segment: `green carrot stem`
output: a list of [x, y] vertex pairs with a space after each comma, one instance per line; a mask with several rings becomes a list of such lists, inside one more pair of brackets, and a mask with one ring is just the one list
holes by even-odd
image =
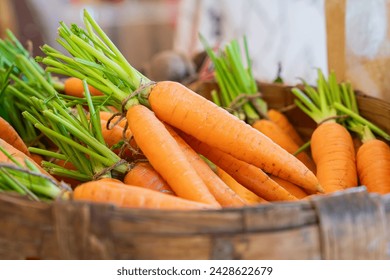
[[390, 135], [388, 134], [377, 126], [372, 123], [359, 115], [351, 110], [347, 108], [343, 105], [337, 102], [333, 104], [336, 109], [345, 114], [349, 115], [349, 116], [362, 124], [366, 125], [369, 128], [374, 132], [380, 136], [387, 140], [390, 140]]
[[38, 154], [49, 158], [53, 158], [61, 160], [67, 160], [67, 156], [66, 155], [55, 152], [50, 151], [46, 149], [43, 149], [34, 147], [30, 147], [27, 149], [31, 152], [30, 153]]
[[42, 162], [42, 167], [46, 170], [51, 174], [58, 176], [75, 179], [81, 181], [89, 181], [93, 179], [93, 176], [82, 173], [76, 170], [71, 170], [51, 162], [45, 161]]
[[293, 155], [296, 156], [300, 153], [304, 151], [308, 148], [310, 147], [311, 143], [310, 139], [309, 141], [308, 141], [298, 148], [297, 151], [294, 152]]

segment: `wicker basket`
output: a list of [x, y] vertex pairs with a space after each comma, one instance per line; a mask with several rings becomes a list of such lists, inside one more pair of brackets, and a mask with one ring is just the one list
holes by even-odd
[[[278, 202], [246, 208], [203, 211], [170, 211], [123, 209], [109, 205], [59, 201], [49, 204], [30, 201], [22, 197], [8, 194], [0, 194], [0, 259], [7, 259], [390, 259], [390, 196], [382, 196], [367, 193], [364, 187], [357, 187], [341, 192], [297, 202]], [[375, 122], [386, 130], [390, 132], [390, 104], [357, 93], [362, 115]], [[264, 97], [272, 107], [281, 108], [291, 104], [293, 99], [288, 87], [265, 84], [260, 84]], [[315, 125], [297, 109], [286, 112], [302, 133], [309, 132]], [[200, 92], [205, 93], [211, 85], [203, 84], [195, 88]]]

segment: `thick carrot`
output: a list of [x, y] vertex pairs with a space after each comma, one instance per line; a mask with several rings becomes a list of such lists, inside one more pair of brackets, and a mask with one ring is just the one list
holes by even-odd
[[262, 133], [237, 118], [212, 102], [197, 94], [179, 83], [171, 82], [158, 82], [151, 90], [148, 99], [152, 109], [158, 118], [211, 146], [219, 149], [241, 160], [254, 165], [262, 169], [267, 172], [290, 181], [305, 188], [319, 191], [323, 191], [316, 177], [305, 165], [292, 155], [276, 144]]
[[304, 143], [303, 139], [302, 138], [294, 127], [286, 116], [281, 112], [277, 110], [273, 109], [269, 109], [267, 113], [268, 118], [277, 125], [290, 136], [299, 147], [303, 145]]
[[308, 195], [303, 189], [294, 184], [290, 182], [275, 176], [271, 175], [270, 177], [281, 186], [293, 195], [299, 199], [301, 199], [307, 197]]
[[218, 202], [224, 207], [238, 207], [243, 206], [247, 203], [239, 196], [220, 179], [203, 159], [181, 138], [172, 128], [167, 125], [167, 129], [172, 136], [176, 141], [190, 163], [209, 189]]
[[[273, 140], [277, 144], [279, 145], [291, 154], [295, 153], [299, 148], [299, 147], [289, 135], [276, 124], [269, 120], [261, 119], [254, 122], [252, 126]], [[307, 166], [312, 172], [316, 173], [316, 167], [312, 159], [303, 151], [296, 155], [299, 160]]]
[[216, 169], [216, 173], [233, 191], [243, 199], [247, 202], [246, 203], [250, 205], [263, 203], [267, 203], [268, 202], [264, 199], [260, 197], [239, 183], [225, 171], [218, 167]]
[[[75, 77], [68, 77], [64, 82], [64, 92], [66, 95], [83, 98], [84, 96], [84, 90], [82, 80], [79, 79]], [[96, 96], [103, 95], [103, 93], [93, 87], [89, 85], [88, 86], [91, 95]]]
[[359, 178], [361, 184], [366, 186], [369, 192], [374, 192], [382, 194], [390, 193], [390, 149], [388, 145], [384, 142], [375, 138], [364, 143], [359, 149], [357, 153], [357, 170]]
[[342, 190], [351, 187], [357, 186], [357, 178], [355, 154], [352, 138], [349, 132], [341, 125], [335, 122], [325, 122], [317, 127], [314, 131], [311, 138], [311, 147], [312, 155], [317, 167], [317, 176], [326, 193]]
[[134, 105], [129, 108], [126, 115], [133, 135], [138, 145], [153, 167], [166, 181], [177, 195], [183, 198], [200, 202], [216, 206], [220, 206], [208, 189], [207, 187], [188, 161], [175, 140], [167, 130], [162, 122], [158, 120], [152, 111], [143, 105]]
[[15, 129], [4, 119], [0, 116], [0, 127], [2, 128], [2, 132], [0, 136], [1, 140], [2, 139], [13, 146], [20, 151], [27, 155], [31, 155], [30, 154], [26, 145]]
[[164, 193], [174, 195], [174, 192], [164, 179], [158, 173], [148, 162], [136, 162], [125, 176], [123, 180], [125, 184], [143, 187]]
[[127, 185], [118, 180], [108, 179], [99, 179], [101, 180], [87, 182], [80, 185], [74, 190], [73, 197], [76, 200], [91, 201], [101, 203], [110, 203], [119, 207], [138, 208], [160, 209], [181, 210], [212, 209], [219, 207], [185, 199], [140, 187]]
[[258, 167], [237, 159], [232, 156], [206, 144], [188, 135], [180, 134], [194, 150], [207, 158], [217, 166], [225, 171], [241, 184], [259, 196], [269, 201], [282, 201], [296, 200], [298, 199], [291, 194], [274, 181]]

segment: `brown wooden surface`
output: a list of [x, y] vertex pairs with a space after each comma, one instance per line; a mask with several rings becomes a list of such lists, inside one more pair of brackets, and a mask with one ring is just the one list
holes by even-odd
[[[326, 196], [318, 196], [311, 199], [297, 202], [279, 202], [237, 209], [198, 211], [166, 211], [131, 209], [120, 209], [110, 205], [57, 201], [50, 204], [33, 202], [15, 195], [0, 193], [0, 259], [390, 259], [390, 253], [388, 249], [390, 245], [390, 195], [382, 196], [367, 193], [364, 188], [356, 188]], [[360, 95], [359, 100], [362, 113], [367, 117], [373, 119], [389, 131], [389, 104]], [[260, 84], [265, 97], [274, 108], [281, 108], [291, 104], [293, 100], [289, 88], [278, 85]], [[286, 112], [302, 131], [310, 131], [314, 124], [296, 109]]]

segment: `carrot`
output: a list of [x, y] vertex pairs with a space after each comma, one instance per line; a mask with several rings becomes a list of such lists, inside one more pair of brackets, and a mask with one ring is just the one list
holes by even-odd
[[152, 111], [143, 105], [134, 105], [128, 109], [126, 116], [129, 122], [130, 128], [138, 145], [153, 167], [166, 181], [178, 196], [187, 199], [205, 203], [210, 205], [219, 206], [219, 204], [211, 193], [207, 187], [188, 161], [175, 140], [167, 130], [162, 122], [158, 120]]
[[[39, 170], [42, 173], [46, 175], [51, 176], [39, 165], [30, 157], [24, 153], [17, 149], [12, 145], [0, 138], [0, 146], [4, 149], [10, 154], [11, 154], [16, 161], [23, 166], [26, 166], [25, 161], [25, 159], [27, 159], [33, 163]], [[12, 162], [4, 153], [0, 152], [0, 162], [10, 163]]]
[[301, 199], [307, 197], [308, 195], [303, 189], [292, 183], [278, 177], [271, 175], [270, 177], [276, 182], [293, 195], [299, 199]]
[[73, 197], [76, 200], [89, 201], [101, 203], [110, 203], [120, 207], [157, 209], [184, 210], [209, 209], [219, 208], [217, 206], [193, 201], [166, 194], [141, 187], [127, 185], [118, 180], [102, 178], [96, 181], [90, 181], [80, 185], [74, 190]]
[[174, 193], [170, 186], [166, 182], [154, 169], [148, 162], [136, 162], [125, 176], [123, 180], [125, 184], [143, 187], [154, 190], [160, 192], [169, 194], [174, 195]]
[[197, 173], [202, 179], [210, 191], [219, 203], [224, 207], [238, 207], [246, 205], [245, 201], [232, 190], [214, 173], [210, 167], [189, 145], [170, 127], [166, 126], [167, 129], [172, 136], [176, 141], [184, 154], [186, 155], [187, 159], [190, 163]]
[[286, 116], [281, 112], [277, 110], [273, 109], [269, 109], [267, 113], [268, 118], [273, 122], [279, 126], [286, 134], [290, 136], [299, 147], [303, 145], [305, 143], [304, 142], [301, 137], [297, 131]]
[[208, 145], [190, 136], [182, 134], [184, 135], [181, 135], [194, 150], [201, 154], [230, 175], [242, 185], [259, 196], [269, 201], [276, 201], [283, 200], [287, 201], [292, 200], [296, 200], [298, 199], [288, 192], [274, 181], [260, 169], [243, 161], [237, 159], [230, 155]]
[[4, 119], [0, 116], [0, 127], [2, 128], [2, 132], [0, 138], [2, 139], [13, 146], [20, 151], [27, 155], [31, 155], [30, 154], [26, 145], [15, 129]]
[[218, 167], [216, 169], [216, 174], [239, 196], [246, 201], [247, 204], [251, 205], [263, 203], [267, 203], [268, 202], [264, 199], [260, 197], [239, 183], [225, 171]]
[[326, 193], [342, 190], [351, 187], [357, 186], [357, 182], [356, 163], [354, 147], [351, 135], [349, 133], [343, 126], [335, 122], [326, 122], [317, 127], [313, 133], [311, 139], [311, 149], [313, 158], [317, 166], [317, 177], [323, 187]]
[[254, 165], [262, 169], [266, 172], [285, 179], [305, 188], [319, 191], [323, 191], [317, 179], [313, 173], [301, 162], [263, 134], [249, 125], [238, 119], [210, 101], [204, 98], [178, 83], [166, 81], [157, 83], [150, 92], [148, 99], [152, 109], [158, 118], [207, 144], [233, 156], [241, 160]]
[[[296, 152], [299, 148], [298, 144], [292, 139], [290, 135], [285, 132], [287, 131], [282, 130], [277, 124], [272, 121], [264, 119], [254, 122], [252, 126], [264, 134], [272, 139], [275, 143], [279, 145], [287, 151], [292, 154]], [[299, 160], [305, 164], [312, 172], [316, 173], [316, 167], [314, 163], [310, 157], [303, 151], [296, 155]]]
[[318, 82], [317, 90], [307, 85], [304, 92], [297, 88], [291, 89], [297, 98], [294, 102], [318, 124], [311, 136], [311, 150], [312, 156], [317, 168], [317, 177], [320, 183], [323, 187], [326, 193], [343, 190], [352, 187], [357, 186], [357, 180], [356, 163], [354, 146], [351, 135], [345, 127], [338, 123], [338, 113], [334, 106], [335, 102], [340, 99], [340, 87], [337, 83], [337, 80], [333, 72], [329, 76], [329, 81], [326, 81], [320, 69], [318, 72]]
[[345, 122], [346, 128], [350, 131], [358, 135], [360, 141], [355, 140], [355, 148], [357, 151], [356, 157], [357, 173], [360, 183], [366, 186], [369, 192], [375, 192], [381, 194], [385, 194], [390, 192], [390, 149], [387, 143], [376, 138], [375, 134], [376, 134], [384, 138], [385, 140], [390, 141], [390, 135], [360, 115], [355, 94], [350, 83], [342, 85], [341, 95], [342, 97], [341, 102], [335, 102], [334, 107], [341, 113], [348, 115], [349, 117]]
[[[82, 80], [75, 77], [68, 77], [64, 82], [64, 93], [71, 96], [78, 97], [84, 97], [84, 90]], [[91, 95], [96, 96], [103, 95], [103, 93], [95, 88], [89, 85], [88, 87], [91, 94]]]
[[363, 143], [360, 147], [357, 153], [357, 170], [360, 182], [362, 184], [366, 186], [369, 192], [375, 192], [381, 194], [385, 194], [390, 193], [390, 149], [388, 145], [384, 142], [377, 139], [373, 139]]

